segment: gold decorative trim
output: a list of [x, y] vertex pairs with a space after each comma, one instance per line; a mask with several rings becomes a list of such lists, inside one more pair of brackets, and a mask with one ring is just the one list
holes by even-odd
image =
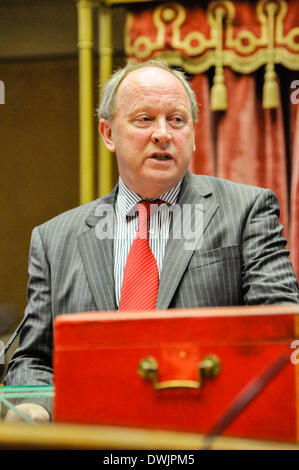
[[[263, 105], [267, 108], [272, 108], [278, 106], [278, 88], [275, 70], [275, 65], [280, 64], [291, 70], [299, 70], [299, 42], [295, 40], [299, 37], [299, 27], [292, 28], [289, 32], [284, 35], [283, 23], [288, 10], [288, 3], [284, 0], [261, 0], [257, 3], [256, 12], [260, 25], [260, 34], [256, 35], [250, 30], [243, 29], [236, 34], [234, 30], [235, 7], [234, 2], [227, 0], [209, 2], [207, 10], [207, 21], [210, 27], [210, 37], [206, 37], [201, 31], [194, 30], [182, 37], [181, 29], [187, 18], [187, 10], [181, 3], [165, 3], [160, 5], [153, 10], [153, 23], [156, 29], [156, 37], [153, 39], [145, 35], [141, 35], [131, 42], [131, 31], [133, 27], [134, 15], [128, 12], [125, 35], [125, 46], [128, 57], [133, 61], [145, 60], [151, 57], [162, 57], [173, 65], [182, 65], [187, 72], [195, 74], [202, 73], [211, 67], [215, 66], [215, 75], [212, 90], [212, 100], [211, 105], [214, 110], [226, 109], [226, 91], [223, 73], [223, 67], [228, 67], [237, 72], [246, 74], [256, 71], [260, 66], [265, 66], [264, 96]], [[171, 37], [166, 46], [165, 37], [166, 24], [171, 28]], [[165, 49], [170, 46], [171, 50]]]
[[[133, 17], [132, 13], [127, 13], [127, 19], [125, 39], [127, 56], [134, 56], [137, 60], [147, 58], [154, 52], [165, 48], [165, 18], [162, 11], [173, 11], [177, 13], [172, 21], [172, 32], [171, 45], [174, 50], [179, 50], [187, 55], [187, 62], [198, 64], [198, 55], [207, 54], [210, 50], [216, 57], [217, 47], [217, 38], [219, 34], [219, 27], [220, 23], [217, 16], [219, 12], [224, 18], [225, 39], [222, 52], [223, 56], [223, 63], [227, 62], [224, 56], [229, 57], [229, 66], [237, 71], [243, 71], [243, 73], [249, 73], [256, 70], [256, 58], [260, 59], [260, 47], [268, 48], [268, 56], [273, 55], [274, 63], [279, 63], [295, 70], [299, 70], [299, 42], [294, 41], [299, 35], [299, 26], [292, 29], [283, 37], [283, 21], [287, 12], [287, 3], [283, 0], [277, 0], [269, 3], [268, 0], [260, 0], [257, 5], [257, 16], [261, 24], [261, 33], [259, 37], [249, 30], [242, 30], [234, 38], [233, 25], [235, 14], [235, 5], [230, 1], [216, 1], [209, 4], [207, 14], [207, 19], [211, 29], [211, 39], [207, 38], [199, 31], [193, 31], [189, 33], [182, 40], [180, 29], [186, 18], [186, 9], [179, 3], [168, 3], [160, 5], [153, 11], [153, 22], [157, 30], [157, 35], [154, 42], [146, 35], [139, 36], [131, 45], [130, 34], [133, 22]], [[267, 2], [266, 8], [267, 16], [265, 12], [264, 7]], [[205, 58], [199, 62], [204, 63]], [[282, 47], [287, 46], [289, 50]], [[242, 69], [245, 63], [245, 70]], [[260, 66], [259, 59], [257, 65]]]
[[[153, 58], [160, 58], [172, 65], [182, 67], [187, 72], [191, 74], [198, 74], [203, 73], [213, 66], [215, 66], [214, 52], [212, 51], [207, 52], [204, 56], [197, 57], [190, 60], [190, 58], [182, 55], [179, 51], [164, 51], [153, 54]], [[265, 65], [267, 57], [267, 51], [261, 49], [256, 53], [255, 64], [246, 57], [240, 57], [237, 64], [234, 60], [235, 56], [234, 51], [223, 51], [223, 65], [232, 68], [235, 72], [243, 74], [249, 74], [253, 72], [264, 65]], [[294, 54], [289, 53], [286, 49], [275, 49], [275, 64], [282, 64], [289, 69], [299, 70], [299, 68], [294, 68]], [[133, 57], [129, 60], [134, 63], [141, 61]]]

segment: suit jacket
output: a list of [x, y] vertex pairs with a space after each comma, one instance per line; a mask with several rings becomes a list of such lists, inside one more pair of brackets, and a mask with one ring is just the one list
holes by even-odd
[[[197, 249], [186, 249], [186, 238], [174, 235], [181, 225], [174, 214], [163, 263], [157, 302], [157, 309], [264, 304], [299, 303], [298, 284], [285, 246], [286, 242], [281, 234], [282, 228], [278, 220], [279, 208], [276, 196], [269, 190], [235, 183], [219, 178], [195, 175], [187, 172], [183, 180], [177, 203], [181, 208], [185, 205], [197, 206], [202, 212], [203, 226], [193, 228], [200, 231]], [[98, 239], [96, 228], [102, 217], [100, 209], [105, 205], [114, 206], [117, 192], [116, 186], [111, 193], [104, 197], [64, 213], [33, 230], [29, 258], [28, 304], [24, 315], [30, 315], [20, 337], [20, 344], [9, 365], [5, 384], [48, 384], [52, 382], [52, 338], [54, 318], [60, 314], [90, 311], [105, 311], [116, 310], [114, 279], [113, 239]], [[38, 399], [34, 402], [43, 404], [51, 412], [50, 400]], [[191, 224], [197, 223], [195, 212], [190, 211]]]

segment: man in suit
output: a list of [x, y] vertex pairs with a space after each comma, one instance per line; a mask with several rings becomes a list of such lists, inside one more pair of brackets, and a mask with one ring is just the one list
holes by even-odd
[[[222, 179], [191, 174], [187, 169], [194, 150], [194, 126], [197, 116], [197, 104], [192, 90], [182, 74], [159, 62], [150, 62], [140, 65], [128, 66], [115, 74], [105, 88], [100, 109], [100, 132], [109, 150], [116, 153], [120, 177], [118, 185], [109, 195], [64, 213], [33, 230], [29, 261], [28, 303], [25, 315], [29, 316], [20, 338], [20, 344], [9, 366], [6, 384], [52, 384], [52, 335], [54, 318], [60, 314], [97, 310], [104, 311], [120, 309], [125, 268], [138, 226], [135, 207], [142, 200], [163, 200], [157, 209], [149, 218], [151, 250], [158, 268], [159, 288], [155, 304], [157, 309], [263, 304], [299, 303], [299, 297], [297, 281], [281, 234], [282, 228], [278, 221], [279, 207], [276, 197], [270, 190], [238, 184]], [[51, 410], [49, 402], [38, 400], [34, 403], [21, 403], [18, 407], [37, 421], [49, 421]], [[9, 412], [7, 420], [18, 420], [15, 414]], [[105, 232], [104, 227], [111, 222], [110, 229]], [[190, 243], [190, 234], [194, 235], [194, 244]]]

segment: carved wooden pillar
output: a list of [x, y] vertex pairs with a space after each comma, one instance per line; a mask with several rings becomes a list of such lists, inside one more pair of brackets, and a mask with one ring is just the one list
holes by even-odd
[[80, 204], [84, 204], [94, 198], [94, 148], [93, 100], [92, 59], [93, 40], [92, 17], [92, 9], [93, 5], [91, 0], [78, 0], [77, 4], [78, 10], [78, 37], [79, 59], [79, 90], [80, 136]]

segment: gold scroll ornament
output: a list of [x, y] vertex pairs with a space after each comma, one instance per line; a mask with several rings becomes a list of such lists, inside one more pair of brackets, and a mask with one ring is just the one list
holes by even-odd
[[[207, 21], [210, 27], [210, 37], [206, 37], [200, 30], [191, 31], [182, 38], [181, 28], [186, 20], [188, 12], [181, 3], [165, 3], [155, 8], [152, 16], [157, 35], [154, 40], [145, 35], [138, 36], [135, 40], [131, 41], [131, 32], [134, 25], [134, 13], [127, 13], [125, 40], [126, 53], [132, 61], [141, 61], [156, 57], [162, 58], [172, 65], [181, 66], [188, 72], [192, 74], [201, 74], [213, 66], [215, 70], [213, 85], [211, 91], [211, 110], [227, 110], [227, 93], [224, 79], [223, 68], [228, 67], [237, 72], [245, 74], [252, 72], [265, 65], [263, 96], [263, 108], [274, 108], [278, 106], [279, 97], [275, 65], [280, 64], [291, 70], [299, 70], [299, 27], [292, 28], [285, 35], [283, 25], [288, 9], [288, 3], [283, 0], [261, 0], [257, 3], [256, 12], [260, 27], [260, 31], [258, 35], [246, 28], [236, 33], [234, 29], [235, 7], [233, 1], [211, 1], [207, 8]], [[171, 37], [167, 45], [170, 50], [166, 50], [165, 34], [167, 25], [171, 27]]]

